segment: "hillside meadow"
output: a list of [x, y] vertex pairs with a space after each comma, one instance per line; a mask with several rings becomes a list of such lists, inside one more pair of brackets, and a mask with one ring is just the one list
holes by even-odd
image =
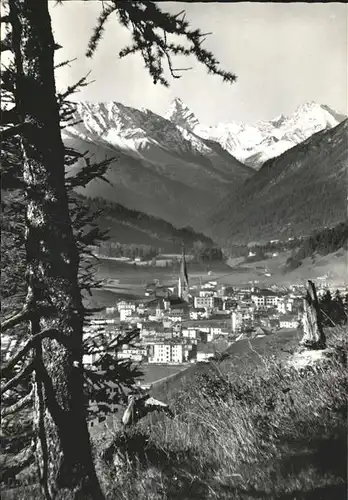
[[[176, 380], [172, 387], [165, 385], [158, 389], [156, 397], [166, 397], [174, 413], [173, 419], [155, 412], [130, 429], [105, 430], [93, 436], [93, 449], [98, 471], [107, 499], [138, 500], [242, 500], [262, 499], [307, 500], [340, 500], [346, 497], [346, 453], [347, 377], [346, 362], [347, 332], [342, 328], [326, 330], [328, 341], [328, 354], [325, 362], [299, 371], [292, 366], [301, 332], [294, 331], [234, 344], [225, 359], [201, 366], [196, 365], [190, 374]], [[3, 499], [41, 499], [34, 487], [23, 488], [5, 492]]]
[[[343, 499], [345, 492], [346, 464], [346, 441], [347, 379], [345, 354], [347, 333], [343, 330], [328, 331], [331, 356], [326, 364], [320, 365], [317, 370], [310, 370], [300, 373], [292, 367], [284, 368], [298, 345], [298, 332], [288, 332], [283, 339], [279, 337], [232, 347], [230, 355], [220, 362], [206, 366], [183, 378], [171, 388], [166, 385], [166, 398], [174, 412], [174, 418], [151, 415], [129, 431], [115, 431], [104, 451], [99, 448], [106, 435], [95, 440], [95, 450], [101, 477], [109, 499], [209, 499], [299, 499], [312, 500]], [[159, 387], [155, 397], [162, 397]]]

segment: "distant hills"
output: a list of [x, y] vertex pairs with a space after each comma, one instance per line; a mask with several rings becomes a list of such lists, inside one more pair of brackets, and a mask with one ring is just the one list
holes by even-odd
[[114, 102], [96, 103], [78, 102], [74, 119], [82, 122], [63, 130], [65, 143], [81, 151], [89, 150], [97, 160], [115, 157], [106, 175], [112, 186], [99, 181], [93, 181], [81, 193], [93, 197], [98, 196], [136, 210], [164, 219], [178, 227], [190, 224], [201, 212], [213, 207], [226, 195], [238, 189], [253, 173], [252, 169], [244, 165], [222, 148], [218, 142], [201, 138], [195, 134], [148, 110], [139, 110]]
[[211, 227], [209, 234], [221, 244], [225, 245], [255, 241], [261, 242], [288, 237], [306, 235], [316, 229], [335, 224], [346, 219], [348, 147], [347, 139], [348, 129], [348, 119], [332, 129], [318, 132], [308, 139], [277, 157], [267, 161], [255, 175], [245, 183], [238, 193], [225, 198], [214, 212], [204, 217], [201, 223], [205, 228], [207, 217]]

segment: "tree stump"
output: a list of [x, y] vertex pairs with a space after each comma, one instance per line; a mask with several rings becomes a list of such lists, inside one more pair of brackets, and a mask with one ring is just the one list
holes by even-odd
[[323, 331], [321, 319], [321, 313], [317, 296], [315, 285], [310, 279], [307, 283], [307, 293], [303, 303], [304, 310], [302, 323], [304, 335], [300, 343], [300, 345], [308, 349], [322, 349], [326, 348], [326, 339]]

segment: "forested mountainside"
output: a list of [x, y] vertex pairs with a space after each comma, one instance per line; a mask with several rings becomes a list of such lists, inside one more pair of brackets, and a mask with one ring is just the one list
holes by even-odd
[[158, 251], [160, 249], [165, 252], [181, 252], [183, 243], [188, 251], [192, 249], [195, 243], [200, 242], [207, 248], [212, 248], [216, 246], [212, 239], [200, 233], [195, 232], [191, 227], [176, 228], [171, 224], [162, 219], [151, 216], [135, 210], [131, 210], [118, 203], [112, 202], [99, 197], [95, 198], [86, 197], [82, 195], [77, 195], [78, 199], [85, 205], [89, 207], [91, 213], [102, 210], [102, 214], [94, 222], [100, 229], [108, 231], [109, 241], [127, 245], [147, 245], [153, 247]]
[[[281, 155], [266, 162], [259, 172], [246, 182], [236, 195], [226, 197], [213, 212], [203, 218], [210, 220], [211, 229], [208, 234], [222, 245], [226, 245], [254, 241], [262, 242], [289, 237], [309, 235], [312, 231], [336, 224], [345, 219], [346, 215], [348, 150], [347, 136], [348, 130], [348, 119], [332, 129], [318, 132], [300, 144]], [[202, 221], [201, 228], [207, 223]]]
[[116, 102], [96, 103], [79, 102], [74, 117], [78, 123], [64, 130], [64, 143], [81, 151], [89, 150], [96, 160], [114, 158], [106, 175], [109, 185], [99, 181], [92, 181], [87, 188], [79, 191], [88, 196], [98, 196], [166, 220], [176, 226], [189, 225], [198, 214], [214, 206], [226, 195], [239, 188], [243, 182], [253, 174], [253, 170], [243, 164], [222, 148], [219, 143], [199, 137], [195, 134], [148, 110], [138, 110]]
[[316, 255], [324, 256], [336, 252], [342, 248], [347, 250], [348, 234], [348, 222], [344, 221], [331, 228], [326, 228], [320, 231], [317, 231], [309, 237], [305, 239], [287, 260], [287, 270], [295, 269], [301, 265], [302, 261], [308, 257], [312, 257]]

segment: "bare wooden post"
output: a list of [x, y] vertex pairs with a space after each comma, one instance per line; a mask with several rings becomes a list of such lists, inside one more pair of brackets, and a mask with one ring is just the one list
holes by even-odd
[[150, 413], [156, 411], [160, 411], [164, 412], [173, 417], [173, 414], [169, 407], [169, 405], [160, 401], [155, 399], [148, 394], [144, 396], [140, 396], [130, 395], [128, 399], [128, 405], [123, 415], [122, 420], [123, 425], [126, 426], [134, 425], [141, 419]]
[[307, 293], [303, 303], [304, 307], [303, 318], [303, 330], [304, 334], [300, 344], [301, 345], [309, 349], [324, 349], [326, 346], [326, 340], [321, 321], [321, 315], [315, 285], [310, 279], [307, 283]]

